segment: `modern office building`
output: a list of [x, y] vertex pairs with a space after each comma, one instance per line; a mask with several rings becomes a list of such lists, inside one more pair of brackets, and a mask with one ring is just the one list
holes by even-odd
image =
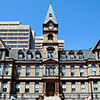
[[[100, 40], [98, 40], [96, 44], [91, 48], [88, 50], [61, 50], [59, 49], [58, 30], [58, 24], [55, 17], [51, 4], [50, 4], [45, 20], [43, 24], [43, 36], [37, 38], [37, 44], [39, 40], [40, 42], [39, 46], [41, 45], [40, 49], [37, 48], [33, 50], [29, 49], [8, 49], [4, 42], [0, 39], [0, 94], [2, 98], [4, 97], [8, 97], [12, 95], [17, 95], [18, 99], [19, 98], [23, 96], [26, 98], [33, 98], [37, 97], [42, 94], [46, 96], [56, 96], [59, 94], [63, 94], [64, 99], [73, 99], [77, 98], [81, 100], [84, 99], [89, 96], [92, 98], [100, 98]], [[64, 44], [63, 41], [62, 44]]]
[[11, 21], [9, 22], [0, 22], [0, 36], [2, 40], [6, 44], [8, 48], [15, 49], [23, 49], [21, 48], [30, 49], [34, 49], [34, 47], [31, 47], [31, 44], [34, 44], [34, 37], [33, 37], [35, 33], [34, 31], [31, 31], [30, 25], [21, 25], [21, 23], [16, 21], [16, 22]]

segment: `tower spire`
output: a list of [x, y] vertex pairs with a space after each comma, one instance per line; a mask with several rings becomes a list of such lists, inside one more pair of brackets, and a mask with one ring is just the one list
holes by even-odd
[[51, 4], [51, 0], [50, 1], [50, 3], [48, 11], [45, 19], [44, 24], [45, 24], [50, 21], [50, 20], [56, 24], [57, 24], [56, 18]]

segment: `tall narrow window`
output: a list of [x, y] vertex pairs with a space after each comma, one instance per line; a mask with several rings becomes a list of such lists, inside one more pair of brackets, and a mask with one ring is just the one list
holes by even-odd
[[36, 66], [35, 72], [35, 76], [39, 76], [39, 66]]
[[84, 76], [84, 70], [83, 66], [80, 66], [80, 76]]
[[4, 58], [3, 57], [3, 51], [0, 51], [0, 59]]
[[52, 70], [52, 66], [49, 66], [49, 75], [52, 76], [53, 71]]
[[66, 72], [65, 74], [66, 71], [65, 66], [62, 66], [62, 70], [61, 68], [62, 72], [62, 76], [65, 76]]
[[3, 83], [3, 92], [7, 92], [7, 83]]
[[62, 85], [62, 92], [65, 93], [66, 93], [66, 82], [63, 82]]
[[26, 76], [29, 76], [30, 74], [30, 66], [27, 66], [26, 69]]
[[47, 65], [46, 67], [46, 77], [48, 74], [48, 69], [49, 69]]
[[1, 73], [1, 63], [0, 65], [0, 75]]
[[94, 88], [94, 92], [98, 92], [98, 90], [97, 81], [94, 81], [93, 84]]
[[17, 71], [17, 77], [19, 77], [21, 73], [21, 66], [18, 66]]
[[96, 68], [94, 64], [92, 66], [92, 75], [96, 75]]
[[31, 58], [31, 54], [27, 54], [27, 59], [30, 60], [31, 60], [32, 56]]
[[71, 66], [71, 76], [75, 76], [74, 70], [74, 66]]
[[18, 82], [16, 85], [16, 92], [19, 92], [20, 90], [20, 84]]
[[25, 88], [25, 92], [28, 93], [29, 91], [29, 83], [26, 83]]
[[76, 89], [75, 88], [75, 82], [72, 82], [72, 93], [75, 93]]
[[39, 82], [35, 82], [35, 93], [39, 93]]
[[85, 83], [83, 82], [81, 82], [81, 92], [85, 92]]
[[57, 67], [53, 66], [53, 74], [55, 77], [56, 68]]
[[8, 73], [9, 65], [5, 65], [5, 70], [4, 75], [8, 75]]
[[53, 50], [48, 50], [48, 58], [53, 58]]

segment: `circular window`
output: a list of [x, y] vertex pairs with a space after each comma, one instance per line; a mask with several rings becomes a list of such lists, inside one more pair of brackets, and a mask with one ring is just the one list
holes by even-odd
[[52, 25], [51, 26], [50, 24], [49, 29], [52, 29]]

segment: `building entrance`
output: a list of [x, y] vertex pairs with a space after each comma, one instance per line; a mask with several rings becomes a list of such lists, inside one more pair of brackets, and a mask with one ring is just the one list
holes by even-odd
[[50, 83], [46, 83], [46, 88], [47, 86], [46, 90], [47, 96], [54, 96], [55, 90], [55, 83], [53, 82], [54, 83], [48, 82]]

